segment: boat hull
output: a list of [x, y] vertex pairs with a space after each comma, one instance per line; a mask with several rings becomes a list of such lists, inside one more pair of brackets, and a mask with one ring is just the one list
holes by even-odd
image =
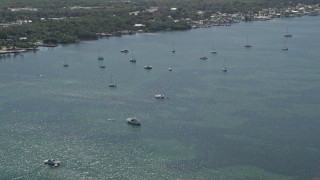
[[127, 118], [127, 122], [128, 124], [133, 125], [140, 126], [141, 125], [140, 120], [139, 120], [136, 118]]

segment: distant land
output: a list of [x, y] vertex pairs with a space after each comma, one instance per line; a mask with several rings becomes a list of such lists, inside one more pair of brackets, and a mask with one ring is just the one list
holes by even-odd
[[121, 1], [101, 0], [72, 0], [68, 1], [64, 0], [2, 0], [0, 7], [0, 55], [5, 53], [20, 52], [36, 48], [38, 46], [48, 46], [53, 47], [59, 43], [72, 43], [83, 40], [94, 39], [105, 36], [118, 36], [124, 34], [129, 34], [147, 32], [166, 31], [185, 30], [193, 28], [219, 26], [225, 25], [228, 26], [232, 24], [245, 21], [266, 20], [282, 17], [292, 17], [308, 15], [315, 16], [319, 15], [320, 10], [319, 6], [320, 0], [290, 0], [292, 1], [284, 0], [273, 1], [265, 0], [195, 0], [125, 0]]

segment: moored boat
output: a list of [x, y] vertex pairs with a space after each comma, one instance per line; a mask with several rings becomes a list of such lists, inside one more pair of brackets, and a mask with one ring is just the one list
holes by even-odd
[[130, 60], [130, 62], [131, 62], [135, 63], [136, 61], [135, 55], [134, 55], [132, 51], [132, 56]]
[[127, 117], [127, 122], [128, 124], [137, 125], [141, 125], [141, 123], [139, 119], [135, 117], [129, 117], [128, 119]]
[[128, 49], [124, 49], [119, 52], [123, 53], [128, 53], [130, 51]]
[[157, 94], [156, 93], [155, 98], [160, 99], [164, 99], [165, 98], [163, 94]]
[[245, 47], [248, 48], [251, 48], [252, 46], [253, 45], [249, 44], [249, 41], [247, 36], [247, 44], [243, 46]]
[[202, 56], [199, 58], [202, 60], [207, 60], [207, 57], [203, 55], [203, 48], [202, 50]]
[[112, 76], [111, 74], [110, 83], [107, 85], [110, 87], [114, 87], [115, 89], [116, 85], [117, 84], [112, 81]]
[[60, 161], [58, 161], [54, 159], [47, 159], [49, 160], [44, 160], [44, 164], [49, 165], [56, 167], [60, 165]]
[[143, 67], [145, 68], [143, 69], [148, 69], [148, 70], [152, 69], [152, 66], [148, 65]]
[[288, 30], [288, 26], [287, 29], [285, 36], [284, 34], [284, 37], [292, 37], [292, 34], [289, 34]]
[[65, 59], [65, 64], [64, 62], [63, 67], [69, 67], [69, 66], [66, 61]]
[[217, 54], [217, 52], [214, 47], [214, 41], [213, 43], [213, 48], [211, 52], [213, 54]]

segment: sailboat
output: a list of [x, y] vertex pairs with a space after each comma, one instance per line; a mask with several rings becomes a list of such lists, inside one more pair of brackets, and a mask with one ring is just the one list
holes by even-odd
[[65, 62], [63, 65], [63, 67], [69, 67], [69, 66], [66, 62], [66, 60], [64, 60]]
[[134, 62], [135, 64], [136, 60], [135, 56], [132, 51], [132, 58], [131, 56], [130, 62]]
[[116, 85], [117, 84], [113, 83], [112, 78], [112, 74], [111, 77], [110, 82], [108, 86], [111, 87], [116, 87]]
[[222, 71], [225, 72], [227, 72], [227, 69], [225, 65], [225, 61], [224, 59]]
[[177, 52], [176, 51], [174, 47], [174, 44], [172, 44], [172, 48], [171, 52], [173, 53]]
[[98, 60], [104, 60], [104, 59], [100, 54], [100, 49], [99, 52]]
[[248, 48], [251, 48], [253, 46], [249, 44], [248, 37], [247, 38], [247, 44], [243, 46], [245, 47]]
[[203, 56], [203, 48], [202, 51], [202, 56], [199, 58], [202, 60], [207, 60], [207, 57], [205, 56]]
[[292, 37], [292, 34], [289, 34], [288, 29], [288, 28], [287, 26], [287, 31], [285, 35], [283, 36], [286, 37]]
[[284, 39], [284, 45], [282, 49], [282, 50], [287, 51], [288, 49], [288, 47], [286, 47], [286, 39]]
[[213, 43], [213, 48], [211, 52], [213, 54], [217, 54], [217, 53], [214, 48], [214, 41]]

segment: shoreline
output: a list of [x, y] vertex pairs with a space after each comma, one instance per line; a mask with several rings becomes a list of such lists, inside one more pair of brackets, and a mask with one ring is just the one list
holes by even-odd
[[[82, 40], [75, 42], [67, 43], [47, 44], [40, 42], [34, 43], [35, 47], [23, 48], [17, 48], [13, 49], [11, 48], [5, 49], [1, 49], [0, 52], [0, 58], [14, 54], [14, 55], [31, 51], [38, 51], [40, 46], [41, 47], [54, 48], [62, 45], [75, 44], [83, 41], [92, 40], [97, 40], [107, 38], [116, 37], [120, 37], [124, 35], [130, 35], [146, 33], [168, 32], [179, 31], [186, 31], [184, 30], [164, 30], [160, 31], [152, 32], [130, 31], [130, 33], [124, 32], [126, 33], [97, 33], [95, 34], [99, 37], [98, 38]], [[306, 17], [316, 17], [318, 16], [302, 15], [304, 16], [284, 17], [275, 18], [263, 19], [257, 19], [250, 21], [242, 21], [230, 23], [226, 23], [216, 24], [211, 23], [204, 24], [201, 26], [193, 26], [189, 29], [185, 30], [190, 30], [204, 28], [211, 28], [225, 26], [230, 26], [234, 24], [243, 23], [251, 23], [263, 21], [268, 21], [278, 19], [283, 19], [294, 18], [301, 17], [299, 18]]]

